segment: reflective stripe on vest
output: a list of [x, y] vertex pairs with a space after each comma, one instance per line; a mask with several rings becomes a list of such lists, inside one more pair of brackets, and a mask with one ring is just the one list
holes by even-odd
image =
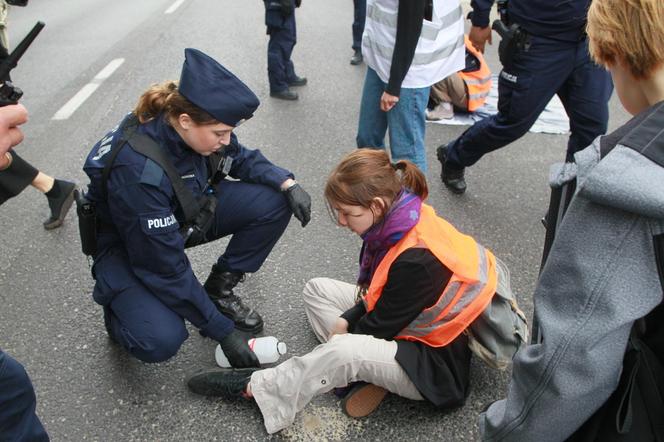
[[486, 98], [489, 94], [491, 89], [491, 72], [482, 54], [474, 48], [467, 36], [464, 36], [465, 48], [474, 55], [480, 61], [480, 67], [477, 71], [469, 72], [460, 71], [459, 74], [467, 86], [468, 92], [468, 110], [472, 112], [484, 105]]
[[[463, 13], [458, 0], [433, 0], [432, 21], [424, 20], [421, 32], [411, 66], [402, 83], [403, 88], [416, 88], [427, 87], [463, 68], [465, 54], [463, 48]], [[388, 83], [396, 36], [398, 9], [398, 0], [367, 0], [367, 13], [362, 43], [362, 52], [367, 65], [375, 71], [383, 82]]]
[[443, 290], [435, 304], [423, 311], [394, 338], [399, 339], [420, 341], [430, 346], [437, 347], [447, 345], [462, 333], [487, 307], [495, 293], [497, 283], [496, 262], [493, 254], [470, 237], [461, 233], [445, 220], [438, 217], [432, 207], [423, 204], [419, 223], [389, 250], [375, 271], [364, 302], [368, 312], [372, 311], [384, 288], [390, 267], [400, 254], [409, 248], [425, 246], [453, 273], [451, 279]]

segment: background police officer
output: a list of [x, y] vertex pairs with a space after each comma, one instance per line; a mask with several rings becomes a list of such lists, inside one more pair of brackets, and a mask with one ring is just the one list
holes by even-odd
[[304, 86], [307, 82], [306, 77], [299, 77], [295, 72], [291, 57], [293, 49], [296, 43], [296, 25], [294, 9], [300, 6], [301, 0], [264, 0], [266, 9], [265, 22], [267, 29], [267, 33], [270, 37], [268, 44], [268, 74], [271, 97], [287, 100], [298, 100], [297, 92], [290, 90], [290, 86]]
[[[142, 95], [134, 112], [93, 147], [83, 167], [91, 181], [87, 195], [96, 205], [99, 224], [93, 271], [96, 281], [93, 297], [104, 309], [106, 327], [110, 336], [134, 356], [146, 362], [164, 361], [174, 355], [188, 335], [183, 318], [198, 327], [203, 335], [219, 341], [233, 366], [259, 365], [239, 329], [256, 333], [262, 329], [263, 322], [258, 313], [246, 307], [232, 290], [245, 273], [258, 270], [285, 229], [293, 212], [305, 226], [310, 217], [310, 196], [295, 182], [291, 173], [272, 164], [257, 150], [246, 149], [231, 131], [252, 115], [259, 104], [258, 99], [246, 85], [209, 56], [195, 49], [187, 49], [179, 85], [172, 81], [153, 86]], [[185, 247], [210, 241], [232, 234], [226, 250], [213, 267], [204, 287], [197, 280], [184, 251]], [[212, 215], [208, 226], [185, 225], [185, 208], [177, 193], [177, 182], [181, 182], [206, 205]], [[136, 132], [160, 146], [181, 179], [171, 180], [166, 170], [133, 148], [138, 142], [134, 136], [128, 136], [134, 120]], [[221, 180], [217, 185], [210, 181], [214, 170], [208, 169], [210, 157], [218, 157], [218, 168], [239, 181]], [[201, 227], [197, 238], [184, 238], [180, 231], [190, 232]], [[106, 181], [102, 175], [113, 157]]]
[[[477, 122], [450, 144], [439, 146], [437, 154], [442, 165], [441, 180], [454, 193], [463, 193], [466, 188], [464, 168], [473, 165], [485, 154], [509, 144], [524, 135], [535, 122], [555, 93], [559, 96], [569, 117], [571, 134], [568, 143], [566, 161], [573, 162], [573, 154], [589, 145], [596, 137], [606, 132], [608, 119], [608, 101], [613, 89], [609, 74], [590, 60], [585, 32], [586, 14], [591, 0], [573, 0], [562, 2], [554, 2], [547, 0], [508, 0], [507, 13], [510, 25], [518, 25], [521, 42], [512, 46], [513, 53], [500, 55], [504, 65], [499, 78], [499, 91], [498, 113]], [[474, 46], [483, 53], [486, 41], [491, 42], [491, 29], [489, 25], [489, 12], [495, 0], [472, 0], [473, 14], [469, 37]]]

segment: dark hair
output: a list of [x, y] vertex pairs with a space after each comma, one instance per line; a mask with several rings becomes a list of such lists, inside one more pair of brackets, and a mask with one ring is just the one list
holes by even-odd
[[327, 181], [324, 194], [330, 208], [336, 203], [370, 208], [374, 198], [380, 198], [385, 202], [393, 202], [404, 187], [414, 193], [424, 200], [428, 195], [428, 189], [425, 176], [413, 163], [407, 160], [400, 160], [392, 164], [385, 150], [378, 150], [367, 148], [361, 148], [350, 153], [337, 165], [330, 175]]
[[153, 119], [163, 112], [168, 119], [177, 119], [181, 114], [186, 113], [198, 125], [216, 124], [218, 121], [214, 117], [204, 110], [194, 104], [178, 92], [176, 81], [167, 81], [160, 83], [151, 85], [141, 96], [134, 110], [134, 113], [142, 124]]

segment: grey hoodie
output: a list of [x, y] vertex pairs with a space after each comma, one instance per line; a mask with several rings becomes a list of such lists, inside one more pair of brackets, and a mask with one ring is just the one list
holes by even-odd
[[[483, 440], [500, 441], [563, 441], [587, 420], [606, 400], [617, 386], [627, 341], [634, 321], [644, 316], [662, 301], [662, 292], [655, 257], [653, 236], [664, 234], [664, 168], [648, 158], [664, 157], [664, 101], [643, 112], [612, 134], [596, 139], [592, 145], [575, 155], [576, 164], [557, 165], [552, 168], [551, 184], [554, 188], [577, 177], [577, 190], [561, 223], [535, 291], [535, 313], [543, 335], [542, 343], [525, 347], [516, 355], [507, 398], [494, 403], [480, 417], [480, 430]], [[601, 159], [599, 146], [607, 154]]]

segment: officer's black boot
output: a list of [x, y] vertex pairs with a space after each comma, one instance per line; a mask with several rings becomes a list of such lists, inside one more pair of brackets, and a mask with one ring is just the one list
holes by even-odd
[[233, 293], [233, 288], [240, 282], [244, 280], [244, 273], [231, 272], [222, 270], [219, 265], [215, 264], [204, 285], [206, 291], [221, 313], [234, 321], [237, 329], [255, 334], [260, 332], [263, 328], [263, 321], [259, 314], [252, 309], [244, 305], [239, 297]]
[[464, 176], [464, 168], [459, 169], [451, 167], [447, 162], [447, 145], [442, 145], [437, 148], [437, 157], [442, 166], [441, 175], [442, 182], [454, 193], [461, 194], [465, 192], [466, 188], [466, 184]]

